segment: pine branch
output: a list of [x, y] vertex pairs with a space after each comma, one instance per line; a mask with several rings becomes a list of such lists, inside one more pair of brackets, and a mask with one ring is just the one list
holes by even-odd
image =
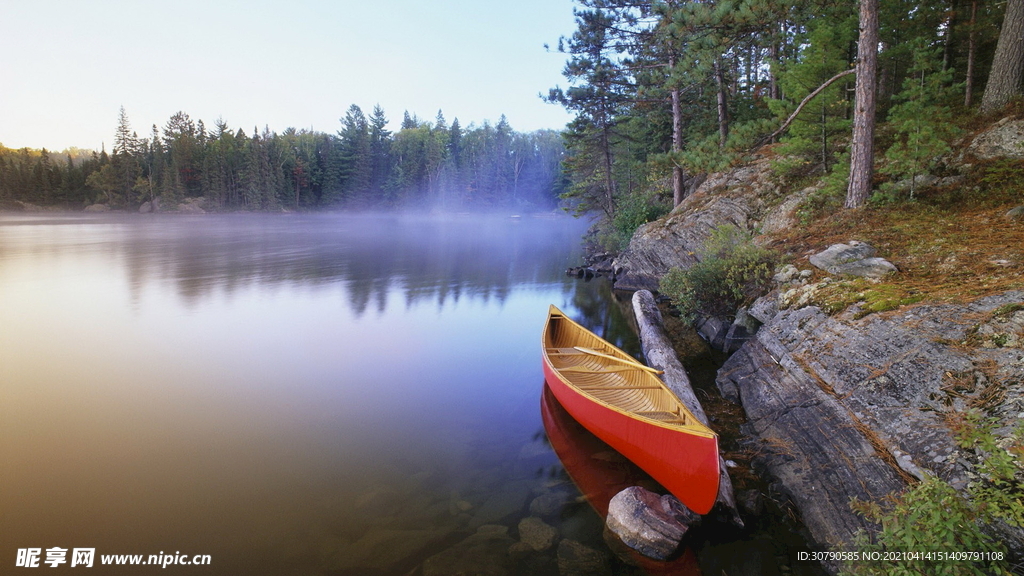
[[836, 81], [843, 77], [855, 73], [856, 69], [849, 69], [837, 74], [825, 82], [803, 99], [796, 109], [776, 131], [758, 141], [753, 148], [757, 148], [773, 140], [779, 136], [784, 132], [800, 113], [805, 106], [816, 96]]

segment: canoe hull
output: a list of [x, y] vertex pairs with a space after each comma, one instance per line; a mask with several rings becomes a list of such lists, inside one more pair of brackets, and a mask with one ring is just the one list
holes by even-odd
[[551, 391], [570, 415], [596, 436], [648, 473], [689, 508], [699, 514], [707, 514], [714, 505], [719, 485], [719, 468], [717, 439], [698, 436], [648, 423], [628, 416], [594, 402], [566, 383], [549, 363], [545, 362], [545, 377]]

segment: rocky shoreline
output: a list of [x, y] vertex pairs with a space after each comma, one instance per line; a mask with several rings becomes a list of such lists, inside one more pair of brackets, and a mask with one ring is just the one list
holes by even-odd
[[[929, 301], [925, 294], [912, 303], [875, 313], [865, 301], [834, 310], [821, 308], [818, 293], [847, 278], [860, 277], [874, 283], [900, 271], [855, 237], [840, 245], [821, 245], [775, 275], [776, 289], [733, 318], [704, 318], [697, 326], [708, 343], [731, 355], [718, 372], [716, 383], [724, 398], [741, 405], [748, 419], [743, 429], [755, 469], [797, 510], [814, 546], [824, 550], [850, 546], [858, 532], [878, 529], [849, 506], [853, 500], [879, 501], [932, 474], [962, 491], [977, 475], [977, 457], [957, 447], [955, 425], [957, 415], [970, 408], [981, 408], [998, 420], [997, 433], [1005, 436], [1024, 416], [1024, 289], [999, 290], [981, 297]], [[602, 254], [589, 264], [592, 269], [613, 279], [616, 290], [657, 289], [659, 279], [672, 267], [692, 267], [705, 240], [719, 226], [732, 225], [756, 234], [755, 242], [768, 242], [772, 233], [797, 226], [799, 204], [814, 188], [785, 193], [772, 177], [770, 156], [761, 154], [742, 167], [712, 177], [666, 217], [640, 227], [626, 250], [611, 260]], [[974, 161], [1019, 157], [1024, 135], [1024, 120], [1005, 119], [963, 143], [949, 158], [946, 169], [966, 171]], [[1001, 522], [987, 528], [1018, 558], [1024, 557], [1024, 531]], [[1020, 225], [1014, 208], [1005, 217], [1006, 225]], [[827, 571], [837, 573], [840, 565], [825, 564]], [[1013, 266], [998, 259], [992, 266]]]

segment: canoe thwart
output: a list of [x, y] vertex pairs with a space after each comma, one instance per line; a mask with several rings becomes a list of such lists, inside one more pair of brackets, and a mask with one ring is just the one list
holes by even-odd
[[583, 353], [634, 366], [639, 369], [647, 371], [656, 374], [663, 374], [663, 371], [652, 368], [642, 364], [631, 358], [627, 359], [607, 354], [589, 348], [578, 346], [574, 346], [575, 349]]

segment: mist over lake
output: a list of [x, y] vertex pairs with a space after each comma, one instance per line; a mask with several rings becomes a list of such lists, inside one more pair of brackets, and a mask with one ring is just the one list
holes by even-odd
[[[635, 340], [603, 283], [567, 278], [564, 269], [578, 263], [585, 222], [556, 216], [282, 215], [150, 216], [0, 215], [0, 510], [0, 549], [93, 547], [100, 554], [210, 554], [212, 566], [173, 566], [175, 572], [213, 574], [404, 573], [487, 524], [515, 526], [531, 499], [549, 492], [578, 497], [544, 439], [539, 407], [543, 382], [539, 354], [540, 330], [549, 304], [555, 304], [626, 349], [636, 350]], [[600, 546], [600, 519], [585, 505], [562, 514], [563, 532]]]

